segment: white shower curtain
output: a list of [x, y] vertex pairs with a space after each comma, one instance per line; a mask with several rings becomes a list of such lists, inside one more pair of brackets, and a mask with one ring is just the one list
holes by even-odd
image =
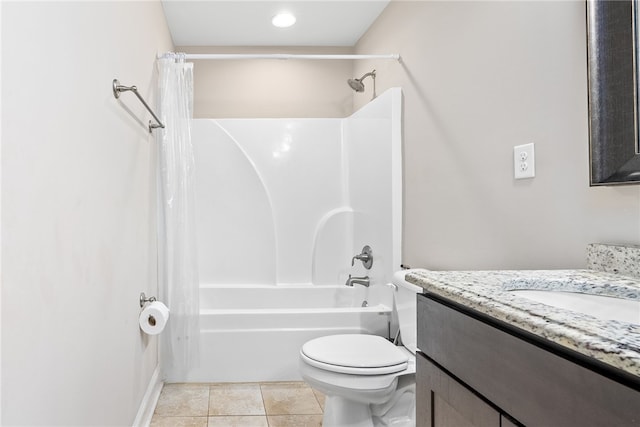
[[170, 310], [170, 318], [161, 341], [162, 351], [161, 361], [165, 374], [174, 378], [185, 374], [189, 368], [197, 365], [199, 345], [199, 285], [196, 252], [194, 198], [194, 158], [191, 140], [191, 120], [193, 116], [193, 64], [184, 62], [184, 57], [176, 55], [176, 59], [158, 59], [159, 73], [159, 101], [160, 117], [166, 128], [158, 129], [159, 157], [159, 266], [160, 298], [167, 303]]

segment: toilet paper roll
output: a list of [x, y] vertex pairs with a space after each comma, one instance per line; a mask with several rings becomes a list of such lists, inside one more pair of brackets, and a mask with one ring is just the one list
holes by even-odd
[[163, 330], [169, 318], [169, 309], [161, 302], [155, 301], [146, 305], [140, 314], [139, 319], [139, 324], [142, 331], [150, 335], [157, 335]]

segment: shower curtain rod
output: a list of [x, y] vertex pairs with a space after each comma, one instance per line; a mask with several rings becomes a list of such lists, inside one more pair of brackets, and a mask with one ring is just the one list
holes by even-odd
[[178, 53], [166, 53], [158, 56], [158, 59], [165, 58], [172, 58], [179, 57], [188, 60], [234, 60], [241, 59], [308, 59], [312, 60], [331, 59], [343, 60], [354, 59], [389, 59], [400, 60], [400, 54], [372, 54], [368, 55], [350, 54], [200, 54]]

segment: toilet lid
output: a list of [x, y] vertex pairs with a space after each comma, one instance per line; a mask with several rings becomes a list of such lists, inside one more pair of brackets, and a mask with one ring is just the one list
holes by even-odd
[[338, 372], [368, 374], [372, 375], [392, 373], [406, 369], [409, 359], [407, 354], [384, 338], [375, 335], [345, 334], [321, 337], [309, 341], [303, 345], [301, 352], [306, 358], [315, 363], [311, 363], [317, 367]]

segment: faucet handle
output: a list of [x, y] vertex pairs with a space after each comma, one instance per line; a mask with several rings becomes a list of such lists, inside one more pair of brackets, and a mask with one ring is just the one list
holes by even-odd
[[372, 250], [371, 250], [370, 246], [366, 245], [365, 245], [362, 250], [361, 254], [356, 255], [352, 258], [351, 265], [353, 266], [356, 259], [360, 260], [363, 264], [363, 266], [367, 269], [371, 269], [373, 262]]

